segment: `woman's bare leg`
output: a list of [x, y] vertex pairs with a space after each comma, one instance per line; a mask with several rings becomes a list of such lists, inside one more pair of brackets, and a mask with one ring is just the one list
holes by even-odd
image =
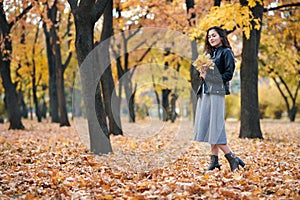
[[227, 154], [231, 152], [231, 150], [227, 144], [220, 144], [216, 145], [218, 149], [220, 149], [225, 153], [223, 154]]
[[219, 150], [218, 145], [216, 144], [211, 144], [211, 154], [217, 156], [218, 156]]

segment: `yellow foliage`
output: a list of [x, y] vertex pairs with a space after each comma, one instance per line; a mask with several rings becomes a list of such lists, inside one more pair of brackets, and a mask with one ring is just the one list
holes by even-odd
[[249, 7], [253, 8], [254, 7], [258, 4], [256, 3], [260, 4], [263, 4], [262, 0], [248, 0], [248, 3]]
[[276, 77], [280, 76], [285, 79], [290, 83], [294, 83], [299, 80], [299, 76], [298, 72], [300, 68], [298, 63], [300, 59], [300, 55], [295, 47], [291, 45], [289, 40], [283, 40], [282, 35], [287, 34], [284, 32], [280, 33], [276, 31], [276, 32], [269, 29], [265, 29], [262, 33], [261, 38], [260, 52], [259, 59], [265, 64], [261, 68], [261, 75], [265, 76], [265, 75], [276, 78]]
[[[209, 27], [214, 26], [221, 26], [221, 24], [223, 28], [228, 30], [232, 30], [236, 27], [242, 27], [242, 30], [245, 35], [246, 39], [250, 37], [250, 32], [253, 28], [258, 29], [260, 29], [260, 20], [254, 17], [249, 7], [247, 6], [242, 6], [238, 3], [233, 3], [235, 4], [223, 4], [219, 7], [216, 6], [211, 8], [210, 11], [203, 20], [199, 21], [196, 27], [197, 28], [192, 29], [192, 33], [190, 35], [191, 37], [196, 38], [202, 33], [199, 30], [207, 30]], [[254, 27], [252, 26], [251, 22], [254, 22]]]

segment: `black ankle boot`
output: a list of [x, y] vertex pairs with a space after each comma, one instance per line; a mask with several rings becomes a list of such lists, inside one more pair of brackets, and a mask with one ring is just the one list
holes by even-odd
[[225, 156], [228, 161], [230, 165], [231, 171], [233, 172], [237, 167], [239, 170], [239, 166], [240, 164], [243, 168], [245, 165], [245, 164], [241, 159], [231, 152], [227, 154], [225, 154]]
[[208, 171], [214, 170], [216, 168], [220, 169], [221, 166], [218, 161], [218, 156], [214, 155], [211, 155], [211, 159], [210, 164], [208, 168], [204, 174]]

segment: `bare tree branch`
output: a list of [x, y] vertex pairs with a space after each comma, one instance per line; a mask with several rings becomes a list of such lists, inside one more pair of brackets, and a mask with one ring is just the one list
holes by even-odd
[[25, 15], [33, 8], [33, 5], [32, 4], [30, 5], [23, 10], [23, 12], [18, 15], [15, 19], [14, 21], [13, 19], [13, 21], [9, 23], [9, 28], [10, 30], [12, 26], [17, 22]]
[[298, 94], [298, 92], [300, 88], [300, 81], [298, 81], [298, 85], [296, 89], [294, 98], [296, 101]]
[[[66, 32], [64, 37], [67, 36], [71, 36], [71, 33], [70, 32], [72, 23], [71, 20], [71, 11], [68, 16], [68, 23]], [[73, 53], [71, 52], [69, 52], [68, 56], [65, 62], [62, 66], [62, 67], [63, 73], [69, 64], [71, 60]], [[70, 49], [71, 42], [72, 41], [68, 39], [68, 48]]]
[[275, 77], [272, 77], [273, 81], [275, 82], [276, 86], [278, 89], [280, 93], [284, 99], [284, 100], [286, 104], [287, 109], [290, 110], [290, 107], [287, 96], [286, 97], [280, 86], [278, 82], [277, 82]]
[[[127, 41], [138, 33], [141, 29], [139, 29], [143, 27], [142, 26], [141, 24], [135, 31], [134, 29], [134, 32], [130, 34], [126, 40], [127, 40]], [[124, 39], [124, 34], [122, 34], [122, 35]]]
[[291, 7], [300, 6], [300, 3], [293, 3], [289, 4], [286, 4], [275, 7], [268, 8], [264, 8], [264, 12], [266, 12], [276, 10], [281, 10], [279, 9], [284, 8]]
[[294, 99], [292, 94], [288, 86], [287, 87], [287, 83], [283, 80], [282, 76], [279, 75], [277, 71], [276, 73], [282, 83], [286, 89], [291, 99]]

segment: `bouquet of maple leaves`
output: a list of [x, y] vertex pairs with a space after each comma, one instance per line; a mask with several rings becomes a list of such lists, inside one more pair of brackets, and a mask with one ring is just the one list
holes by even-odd
[[204, 68], [205, 69], [209, 68], [212, 69], [213, 69], [215, 64], [214, 63], [212, 59], [211, 59], [209, 55], [204, 53], [205, 54], [199, 54], [199, 55], [195, 61], [193, 62], [193, 66], [195, 66], [195, 68], [199, 71]]

